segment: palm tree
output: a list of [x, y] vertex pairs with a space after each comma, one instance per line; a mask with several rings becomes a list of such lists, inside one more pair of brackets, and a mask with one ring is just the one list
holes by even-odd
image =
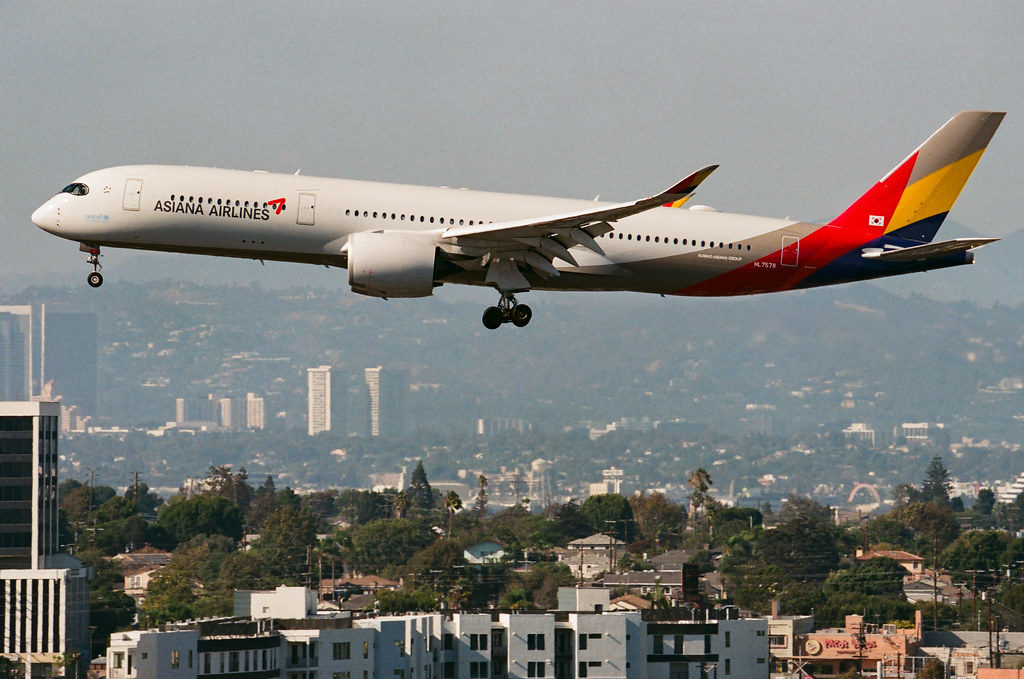
[[396, 515], [396, 518], [403, 519], [410, 508], [411, 504], [411, 500], [408, 494], [403, 491], [399, 491], [394, 495], [393, 504]]
[[462, 508], [462, 500], [456, 491], [452, 490], [445, 495], [443, 502], [443, 508], [449, 512], [447, 537], [450, 539], [452, 535], [452, 525], [454, 514]]

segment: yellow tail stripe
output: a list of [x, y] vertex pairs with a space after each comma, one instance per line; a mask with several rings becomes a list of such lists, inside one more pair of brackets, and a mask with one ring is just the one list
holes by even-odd
[[985, 150], [980, 150], [948, 165], [919, 180], [905, 189], [886, 229], [886, 233], [938, 214], [949, 212]]

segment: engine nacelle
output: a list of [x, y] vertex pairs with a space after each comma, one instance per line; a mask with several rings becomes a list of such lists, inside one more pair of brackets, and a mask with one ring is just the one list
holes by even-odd
[[432, 235], [405, 231], [384, 231], [380, 232], [358, 232], [349, 237], [347, 246], [349, 281], [352, 290], [357, 293], [377, 297], [421, 297], [433, 295], [436, 248]]

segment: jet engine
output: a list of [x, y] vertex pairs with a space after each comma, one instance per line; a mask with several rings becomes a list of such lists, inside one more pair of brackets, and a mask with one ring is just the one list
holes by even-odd
[[357, 293], [381, 298], [400, 297], [422, 297], [431, 295], [434, 288], [436, 247], [432, 235], [413, 232], [391, 231], [359, 232], [349, 237], [347, 246], [349, 281], [352, 290]]

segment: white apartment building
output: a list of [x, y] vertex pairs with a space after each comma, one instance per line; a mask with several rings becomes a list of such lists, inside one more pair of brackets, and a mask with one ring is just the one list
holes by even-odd
[[[585, 601], [592, 609], [584, 611], [513, 612], [437, 612], [361, 618], [308, 615], [302, 618], [249, 620], [228, 618], [167, 625], [165, 629], [114, 633], [107, 655], [109, 679], [142, 679], [146, 677], [195, 678], [213, 675], [300, 679], [514, 679], [551, 678], [555, 679], [704, 678], [769, 679], [767, 619], [736, 619], [734, 609], [713, 612], [724, 620], [681, 609], [655, 612], [606, 612], [606, 605], [593, 604], [593, 596], [577, 597], [563, 595], [562, 601]], [[277, 610], [304, 610], [307, 596], [300, 588], [280, 588], [267, 596], [281, 599], [268, 605]], [[262, 597], [250, 597], [250, 601], [267, 601]]]
[[331, 430], [331, 366], [320, 366], [307, 369], [308, 391], [307, 416], [307, 430], [310, 437], [322, 432]]

